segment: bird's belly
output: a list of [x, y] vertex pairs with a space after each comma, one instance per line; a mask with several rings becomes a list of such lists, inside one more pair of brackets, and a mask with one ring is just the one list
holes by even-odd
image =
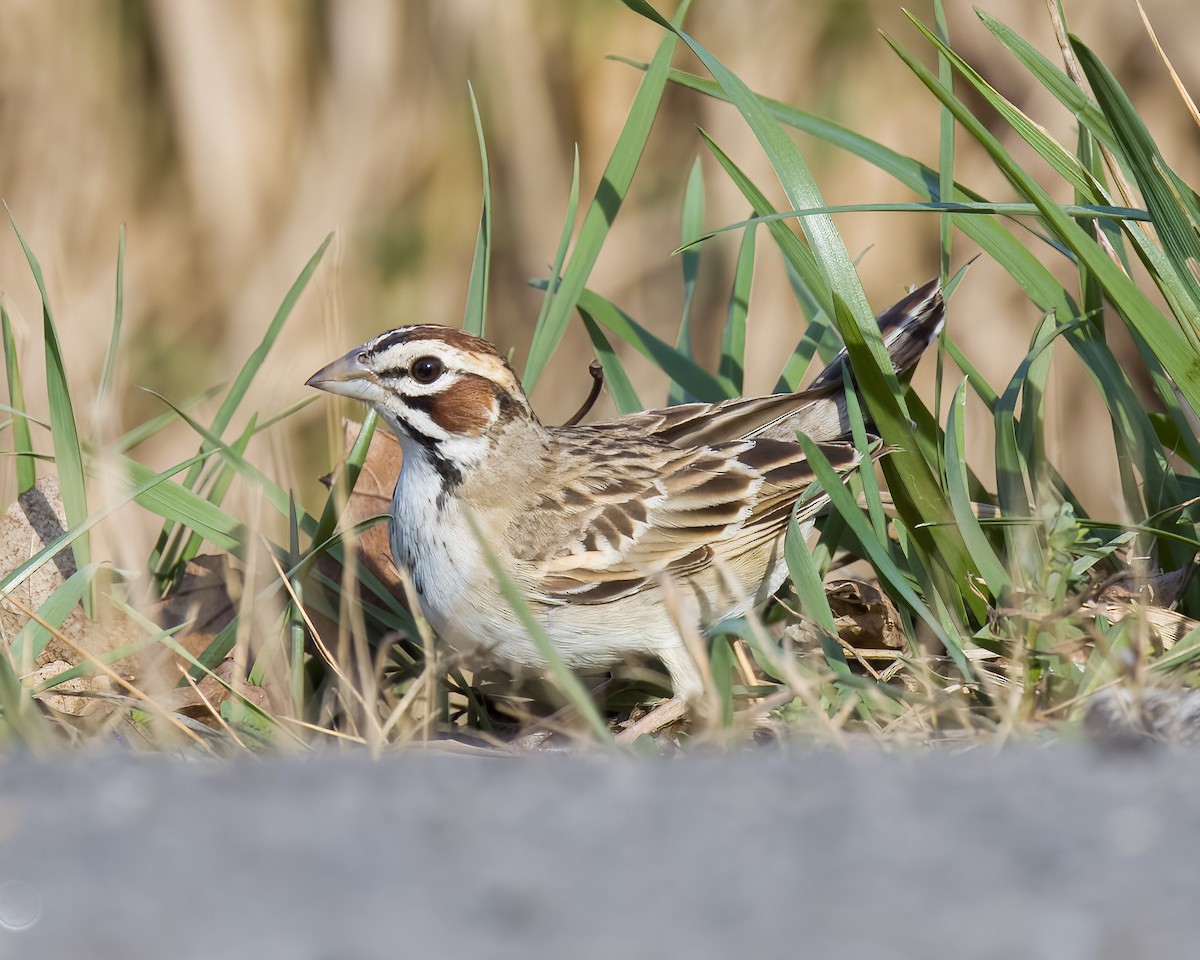
[[[544, 653], [502, 594], [485, 562], [474, 532], [456, 500], [429, 495], [433, 486], [419, 482], [425, 479], [416, 470], [408, 483], [403, 474], [393, 501], [393, 522], [390, 537], [394, 561], [410, 573], [421, 610], [442, 639], [452, 648], [466, 654], [486, 652], [501, 662], [536, 669], [548, 667]], [[548, 604], [528, 596], [526, 605], [559, 658], [571, 669], [606, 666], [631, 655], [652, 655], [682, 643], [679, 627], [668, 613], [657, 584], [640, 593], [603, 604]], [[680, 612], [691, 620], [686, 629], [705, 628], [721, 618], [738, 615], [761, 603], [778, 588], [785, 575], [781, 538], [760, 554], [734, 564], [735, 577], [743, 586], [739, 596], [731, 595], [715, 568], [679, 584], [684, 602]], [[536, 571], [509, 569], [509, 576], [519, 584], [536, 578]]]
[[[535, 602], [527, 604], [542, 633], [559, 659], [572, 670], [610, 665], [631, 655], [651, 654], [680, 642], [678, 631], [659, 609], [639, 604], [546, 606]], [[497, 602], [485, 608], [460, 609], [460, 615], [444, 626], [439, 632], [449, 645], [458, 650], [486, 652], [500, 662], [543, 670], [548, 664], [542, 648], [503, 599], [497, 598]]]

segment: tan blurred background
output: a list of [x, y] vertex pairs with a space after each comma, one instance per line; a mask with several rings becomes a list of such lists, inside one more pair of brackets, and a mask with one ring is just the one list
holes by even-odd
[[[140, 385], [182, 400], [235, 375], [295, 276], [329, 230], [337, 240], [244, 408], [267, 416], [305, 396], [304, 380], [317, 366], [384, 328], [417, 320], [460, 324], [480, 201], [480, 174], [467, 90], [470, 80], [479, 98], [491, 156], [495, 210], [490, 335], [523, 359], [540, 297], [525, 280], [546, 275], [563, 220], [574, 144], [579, 146], [584, 198], [591, 197], [641, 77], [606, 54], [649, 59], [662, 33], [612, 0], [337, 0], [0, 0], [0, 191], [44, 266], [87, 435], [109, 438], [162, 408]], [[930, 57], [894, 0], [696, 0], [688, 28], [754, 89], [837, 120], [929, 163], [937, 163], [937, 105], [877, 36], [881, 29]], [[673, 340], [681, 306], [679, 216], [687, 168], [702, 155], [708, 184], [706, 223], [714, 228], [744, 218], [747, 206], [708, 157], [695, 130], [702, 125], [782, 205], [781, 195], [756, 144], [734, 109], [687, 91], [670, 89], [632, 189], [590, 283], [660, 335]], [[1197, 135], [1141, 27], [1133, 0], [1066, 0], [1071, 24], [1113, 67], [1185, 178], [1197, 182]], [[1050, 422], [1064, 469], [1097, 513], [1119, 515], [1106, 415], [1077, 363], [1057, 353]], [[939, 268], [934, 216], [854, 213], [837, 219], [872, 301], [881, 309]], [[950, 329], [995, 385], [1005, 383], [1023, 354], [1037, 313], [997, 269], [981, 261], [954, 301]], [[798, 336], [801, 318], [769, 236], [761, 231], [751, 324], [747, 390], [767, 390]], [[251, 457], [314, 506], [321, 496], [314, 478], [329, 468], [329, 401], [323, 400], [251, 446]], [[1036, 92], [961, 0], [946, 0], [955, 41], [994, 84], [1070, 144], [1073, 125]], [[7, 226], [0, 229], [0, 281], [18, 327], [29, 394], [43, 415], [39, 303], [16, 240]], [[802, 136], [802, 146], [830, 204], [911, 200], [911, 194], [866, 165]], [[711, 361], [719, 339], [737, 241], [732, 234], [706, 246], [695, 314], [697, 349]], [[91, 409], [110, 328], [118, 227], [128, 224], [125, 330], [115, 415], [99, 418]], [[546, 420], [562, 419], [580, 403], [590, 346], [576, 326], [533, 399]], [[1200, 93], [1192, 0], [1145, 0], [1187, 85]], [[1042, 0], [987, 0], [982, 4], [1055, 57], [1056, 48]], [[963, 146], [958, 178], [998, 200], [1012, 197], [983, 157]], [[138, 456], [160, 469], [196, 445], [181, 427], [142, 448]], [[635, 356], [629, 366], [645, 402], [661, 402], [665, 387]], [[972, 458], [987, 470], [988, 418], [976, 409], [970, 421]], [[0, 494], [7, 503], [14, 485], [6, 465]], [[956, 264], [974, 251], [959, 237]], [[910, 4], [928, 21], [931, 2]], [[681, 49], [676, 65], [699, 69]], [[920, 374], [927, 398], [932, 371]]]

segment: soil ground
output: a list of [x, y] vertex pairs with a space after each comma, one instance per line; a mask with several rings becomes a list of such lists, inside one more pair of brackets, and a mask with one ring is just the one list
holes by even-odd
[[555, 754], [514, 760], [407, 753], [375, 762], [357, 755], [194, 763], [120, 754], [0, 759], [0, 924], [0, 958], [312, 958], [316, 960], [466, 956], [495, 958], [742, 957], [1096, 958], [1190, 954], [1199, 941], [1200, 755], [1163, 749], [1114, 750], [1063, 746], [896, 754], [771, 749], [660, 761]]

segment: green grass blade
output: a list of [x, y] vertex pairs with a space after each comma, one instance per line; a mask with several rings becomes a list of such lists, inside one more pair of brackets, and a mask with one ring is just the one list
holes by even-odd
[[[563, 335], [603, 243], [625, 197], [646, 142], [666, 84], [670, 63], [676, 44], [676, 38], [669, 34], [660, 45], [640, 87], [596, 193], [585, 215], [570, 261], [563, 274], [545, 322], [535, 327], [523, 379], [527, 392], [532, 390]], [[683, 21], [691, 0], [682, 0], [676, 15], [678, 22]]]
[[1074, 39], [1072, 45], [1100, 106], [1108, 119], [1128, 161], [1154, 224], [1155, 230], [1181, 282], [1191, 299], [1193, 309], [1186, 316], [1197, 327], [1195, 318], [1200, 311], [1200, 281], [1195, 274], [1200, 268], [1200, 239], [1196, 232], [1199, 225], [1183, 202], [1190, 190], [1170, 169], [1128, 96], [1101, 60], [1087, 46]]
[[5, 650], [0, 649], [0, 744], [14, 740], [26, 746], [47, 746], [55, 742], [50, 721], [43, 714], [17, 676]]
[[829, 497], [831, 505], [843, 519], [864, 549], [883, 585], [928, 625], [966, 676], [973, 676], [972, 670], [962, 651], [961, 640], [954, 634], [947, 631], [913, 588], [908, 579], [893, 560], [884, 544], [877, 539], [872, 528], [818, 445], [800, 433], [798, 439], [821, 487]]
[[28, 421], [24, 413], [25, 402], [14, 335], [7, 310], [0, 304], [0, 332], [3, 338], [5, 365], [11, 411], [14, 415], [12, 422], [13, 449], [16, 459], [18, 494], [23, 493], [32, 487], [36, 481], [36, 461], [33, 455], [32, 439]]
[[580, 175], [578, 146], [576, 145], [573, 155], [572, 180], [568, 198], [568, 203], [560, 238], [552, 266], [550, 279], [544, 287], [545, 291], [535, 325], [535, 330], [544, 328], [553, 300], [561, 281], [562, 271], [576, 223], [579, 195], [579, 185]]
[[490, 174], [486, 142], [479, 110], [473, 87], [468, 83], [469, 94], [482, 167], [482, 209], [468, 286], [468, 292], [463, 324], [463, 329], [478, 336], [484, 336], [486, 327], [486, 316], [492, 240], [492, 204]]
[[[165, 397], [152, 391], [147, 391], [173, 409], [178, 417], [202, 437], [204, 449], [218, 452], [229, 466], [240, 476], [256, 486], [263, 494], [268, 502], [283, 516], [288, 516], [292, 502], [292, 496], [246, 459], [238, 448], [225, 442], [214, 432], [206, 429], [196, 420]], [[241, 436], [239, 442], [243, 447], [254, 434], [252, 422]], [[315, 521], [302, 511], [302, 522], [308, 530], [315, 529]], [[208, 500], [216, 505], [219, 500]]]
[[[1036, 328], [1029, 350], [994, 407], [996, 478], [997, 499], [1004, 518], [1027, 518], [1035, 515], [1036, 508], [1050, 500], [1042, 494], [1048, 463], [1040, 449], [1040, 427], [1035, 426], [1040, 415], [1037, 382], [1043, 379], [1050, 360], [1050, 349], [1054, 340], [1070, 328], [1067, 324], [1060, 324], [1054, 315], [1047, 315]], [[1020, 573], [1020, 589], [1036, 589], [1046, 565], [1046, 558], [1035, 524], [1014, 523], [1003, 527], [1010, 570], [1014, 575]], [[1022, 415], [1019, 421], [1015, 413], [1018, 399], [1022, 399]], [[1026, 387], [1032, 379], [1035, 383], [1033, 390], [1026, 395]], [[1032, 427], [1024, 422], [1027, 418], [1034, 423]], [[1026, 398], [1031, 405], [1026, 409]]]
[[[767, 156], [793, 208], [802, 209], [823, 206], [823, 200], [806, 162], [760, 98], [703, 46], [676, 26], [667, 22], [645, 0], [622, 0], [626, 6], [677, 34], [702, 62], [754, 133]], [[881, 336], [849, 254], [830, 217], [825, 214], [803, 219], [801, 223], [828, 287], [841, 298], [859, 326], [879, 368], [886, 373], [890, 368]]]
[[[46, 358], [47, 391], [56, 469], [66, 518], [69, 526], [79, 528], [88, 517], [86, 486], [81, 447], [64, 359], [40, 264], [8, 211], [11, 223], [22, 248], [41, 295], [43, 310], [43, 330]], [[74, 541], [73, 548], [77, 569], [90, 565], [90, 539], [85, 532]], [[90, 595], [85, 598], [85, 610], [91, 615], [92, 599]]]
[[981, 121], [950, 91], [946, 90], [918, 59], [889, 40], [896, 52], [923, 83], [951, 109], [959, 123], [988, 153], [998, 168], [1019, 192], [1038, 206], [1047, 225], [1064, 245], [1087, 266], [1103, 286], [1110, 301], [1126, 321], [1144, 337], [1193, 409], [1200, 410], [1200, 357], [1176, 324], [1170, 322], [1157, 310], [1152, 302], [1084, 229], [1063, 213], [1044, 188], [1031, 177]]
[[[139, 492], [133, 497], [140, 506], [165, 519], [193, 531], [218, 548], [239, 556], [243, 554], [248, 532], [242, 523], [223, 510], [180, 483], [155, 481], [156, 474], [149, 468], [131, 459], [124, 459], [122, 465], [125, 481]], [[184, 463], [201, 462], [206, 458], [215, 455], [215, 450], [194, 456]], [[179, 472], [177, 467], [170, 472]]]
[[[1044, 433], [1044, 400], [1052, 356], [1050, 341], [1066, 328], [1056, 322], [1057, 318], [1048, 318], [1043, 321], [1047, 346], [1032, 358], [1021, 386], [1021, 415], [1017, 428], [1017, 442], [1031, 463], [1041, 464], [1048, 462]], [[1039, 476], [1030, 478], [1037, 486], [1044, 478]]]
[[959, 529], [977, 567], [993, 598], [999, 599], [1010, 586], [1010, 579], [1004, 566], [984, 532], [973, 510], [965, 455], [964, 418], [967, 385], [965, 380], [957, 389], [949, 409], [945, 437], [945, 464], [949, 497]]
[[731, 644], [726, 636], [719, 636], [713, 639], [710, 651], [710, 660], [709, 665], [717, 700], [720, 706], [718, 717], [721, 726], [725, 728], [732, 726], [734, 714], [733, 683], [733, 672], [735, 665], [735, 658]]
[[[364, 615], [378, 622], [386, 629], [397, 631], [408, 637], [416, 637], [418, 632], [412, 617], [396, 595], [380, 581], [364, 566], [359, 564], [356, 570], [359, 583], [377, 603], [364, 605]], [[312, 563], [320, 555], [327, 552], [340, 564], [345, 565], [344, 549], [347, 542], [378, 523], [388, 521], [384, 515], [366, 519], [339, 533], [335, 533], [326, 541], [316, 541], [310, 551], [288, 572], [289, 580], [309, 575], [333, 596], [342, 591], [342, 585], [327, 578], [319, 570], [312, 571]], [[335, 610], [329, 612], [329, 616], [338, 616]], [[309, 602], [318, 602], [314, 596]]]
[[324, 239], [287, 292], [271, 321], [262, 340], [244, 364], [223, 402], [210, 428], [210, 432], [220, 436], [228, 426], [255, 377], [269, 354], [301, 295], [302, 295], [321, 261], [332, 239], [332, 233]]
[[593, 291], [585, 289], [577, 299], [580, 310], [650, 359], [676, 383], [681, 384], [689, 394], [703, 401], [714, 401], [734, 396], [737, 390], [728, 380], [708, 372], [667, 343], [655, 336], [606, 299]]
[[[938, 189], [940, 175], [938, 171], [841, 125], [775, 100], [760, 97], [773, 117], [783, 123], [861, 158], [891, 176], [927, 201], [949, 200], [980, 203], [982, 196], [956, 182], [954, 197], [939, 196]], [[1029, 249], [999, 222], [991, 217], [954, 215], [954, 226], [974, 241], [1012, 275], [1039, 308], [1047, 312], [1057, 309], [1069, 301], [1061, 285]], [[672, 82], [719, 100], [729, 100], [716, 82], [674, 69], [669, 76]], [[645, 65], [632, 61], [624, 61], [639, 69], [645, 69]], [[830, 302], [826, 308], [829, 313], [833, 307]]]
[[[954, 193], [954, 117], [943, 107], [940, 112], [939, 145], [939, 170], [938, 193], [941, 198], [951, 197]], [[941, 254], [940, 275], [944, 281], [950, 276], [951, 264], [953, 221], [949, 215], [944, 214], [939, 217], [940, 223], [940, 246]], [[935, 0], [934, 7], [935, 22], [940, 36], [944, 41], [949, 42], [949, 32], [942, 0]], [[939, 54], [939, 77], [944, 85], [951, 88], [953, 82], [952, 67], [947, 59]]]
[[362, 470], [377, 425], [378, 415], [374, 408], [368, 408], [357, 435], [348, 454], [342, 470], [334, 480], [312, 537], [312, 545], [323, 545], [335, 531], [341, 509], [352, 493]]
[[[853, 480], [861, 486], [871, 524], [877, 538], [882, 542], [887, 542], [887, 522], [875, 473], [873, 469], [860, 470]], [[850, 369], [843, 367], [842, 375], [848, 417], [851, 427], [851, 436], [856, 449], [861, 451], [870, 450], [873, 441], [868, 437], [866, 423]]]
[[832, 358], [842, 347], [841, 340], [823, 312], [814, 316], [803, 336], [780, 372], [775, 388], [775, 392], [794, 391], [800, 387], [806, 370], [811, 363], [813, 356], [819, 352], [824, 357]]
[[[205, 498], [216, 506], [220, 507], [234, 480], [235, 471], [230, 463], [222, 463], [219, 468], [215, 478]], [[204, 539], [193, 530], [179, 554], [179, 563], [185, 564], [198, 555]], [[256, 421], [253, 416], [243, 432], [231, 447], [232, 451], [242, 455], [256, 431]]]
[[[222, 402], [210, 428], [210, 433], [218, 437], [224, 433], [253, 381], [320, 263], [334, 235], [330, 234], [323, 241], [289, 289], [271, 321], [262, 340], [246, 361]], [[162, 552], [172, 531], [172, 525], [169, 521], [164, 527], [150, 561], [151, 568], [161, 571], [172, 569], [178, 560], [174, 557], [164, 557]], [[200, 475], [200, 460], [184, 477], [183, 486], [193, 488]]]
[[821, 644], [827, 663], [837, 676], [846, 677], [850, 672], [839, 640], [835, 619], [831, 610], [818, 568], [806, 545], [798, 524], [795, 507], [790, 518], [784, 545], [784, 552], [790, 578], [797, 595], [803, 615], [812, 620], [819, 630]]
[[[1195, 309], [1191, 297], [1177, 273], [1167, 254], [1152, 235], [1138, 224], [1124, 223], [1123, 227], [1125, 236], [1130, 242], [1142, 263], [1153, 279], [1166, 302], [1172, 315], [1177, 318], [1189, 318]], [[1180, 328], [1194, 352], [1200, 355], [1200, 334], [1196, 332], [1194, 320], [1180, 324]]]
[[[126, 452], [141, 443], [149, 439], [171, 424], [176, 422], [178, 418], [172, 409], [147, 420], [133, 428], [116, 440], [112, 446], [118, 452]], [[205, 390], [182, 404], [183, 409], [191, 409], [205, 402], [221, 392], [223, 385], [216, 385]]]
[[[144, 637], [102, 653], [93, 653], [95, 659], [110, 666], [136, 654], [162, 641], [165, 637], [172, 636], [185, 628], [187, 623], [164, 630], [155, 630]], [[34, 691], [39, 693], [51, 690], [72, 679], [91, 676], [98, 672], [97, 666], [91, 661], [83, 661], [75, 666], [56, 674], [35, 687]], [[117, 600], [117, 605], [122, 609], [128, 609], [126, 605]]]
[[[958, 54], [953, 50], [931, 29], [909, 13], [909, 19], [939, 52], [1004, 119], [1020, 136], [1034, 148], [1042, 159], [1047, 163], [1081, 195], [1098, 200], [1100, 195], [1098, 186], [1088, 170], [1082, 167], [1076, 156], [1051, 137], [1045, 130], [1004, 97]], [[939, 86], [953, 96], [952, 89], [938, 80]]]
[[748, 308], [753, 276], [756, 244], [755, 227], [749, 226], [744, 230], [735, 267], [734, 280], [730, 295], [723, 334], [720, 363], [718, 373], [730, 381], [739, 394], [743, 391]]
[[[950, 510], [929, 466], [918, 452], [904, 449], [908, 419], [899, 385], [887, 355], [878, 326], [848, 252], [829, 215], [805, 217], [801, 225], [836, 306], [831, 315], [849, 348], [851, 339], [856, 341], [852, 358], [867, 405], [886, 442], [896, 448], [888, 478], [900, 512], [915, 523], [948, 519]], [[796, 146], [784, 132], [761, 99], [699, 43], [674, 26], [667, 25], [695, 52], [755, 134], [795, 210], [824, 205], [816, 183]], [[970, 559], [953, 528], [923, 528], [919, 536], [930, 537], [937, 543], [936, 554], [947, 561], [950, 572], [960, 579], [969, 571]], [[663, 19], [643, 0], [622, 0], [632, 9], [664, 25]]]
[[[130, 474], [136, 476], [131, 487], [120, 497], [99, 512], [92, 515], [79, 525], [70, 529], [0, 579], [0, 594], [10, 592], [24, 582], [32, 572], [64, 549], [70, 547], [97, 524], [128, 503], [136, 501], [144, 506], [148, 506], [157, 487], [167, 483], [171, 476], [203, 460], [206, 454], [199, 454], [159, 473], [154, 473], [148, 468], [130, 461]], [[236, 547], [241, 543], [241, 539], [232, 540], [225, 544], [214, 538], [218, 545], [230, 549]], [[211, 505], [197, 497], [207, 508]], [[168, 484], [179, 489], [178, 485]]]
[[[10, 414], [12, 419], [18, 419], [25, 423], [27, 426], [31, 424], [49, 432], [51, 428], [49, 423], [39, 420], [26, 412], [15, 408], [5, 404], [0, 404], [0, 412], [6, 413]], [[53, 462], [53, 457], [47, 456], [39, 458]], [[7, 421], [5, 426], [10, 425]]]
[[[334, 581], [318, 571], [312, 571], [312, 565], [320, 555], [327, 552], [339, 563], [344, 565], [345, 558], [342, 550], [346, 541], [351, 540], [384, 518], [372, 516], [343, 531], [331, 535], [327, 541], [319, 542], [291, 568], [285, 571], [288, 581], [294, 581], [310, 574], [313, 580], [332, 596], [337, 596], [344, 587], [340, 581]], [[418, 633], [411, 616], [392, 592], [388, 589], [363, 566], [357, 568], [358, 581], [380, 605], [364, 604], [362, 614], [387, 629], [411, 637]], [[215, 668], [232, 650], [237, 640], [239, 620], [236, 616], [207, 646], [194, 664], [191, 675], [199, 680], [206, 671]], [[253, 602], [259, 604], [270, 600], [283, 590], [283, 581], [275, 577], [258, 593]], [[326, 616], [336, 617], [339, 613], [322, 605], [319, 593], [307, 601], [324, 611]]]
[[805, 292], [827, 315], [832, 313], [832, 300], [823, 273], [812, 252], [805, 244], [785, 223], [763, 193], [710, 137], [703, 129], [699, 131], [715, 158], [751, 205], [756, 217], [734, 227], [739, 228], [758, 222], [766, 222], [785, 259], [794, 271]]
[[[694, 359], [691, 328], [691, 312], [699, 273], [701, 254], [699, 247], [689, 245], [702, 231], [704, 215], [704, 181], [701, 161], [697, 156], [689, 174], [685, 191], [681, 228], [682, 241], [685, 246], [681, 258], [684, 291], [682, 313], [675, 349], [689, 359]], [[679, 384], [673, 383], [669, 391], [668, 404], [677, 404], [692, 399]]]
[[288, 610], [290, 645], [288, 652], [289, 676], [289, 687], [293, 716], [303, 717], [305, 713], [305, 694], [307, 685], [305, 668], [307, 631], [301, 611], [304, 600], [304, 583], [298, 578], [291, 582], [291, 593], [295, 595], [296, 601], [289, 603]]
[[1061, 69], [1015, 31], [985, 11], [977, 8], [975, 12], [985, 26], [1012, 54], [1024, 69], [1073, 114], [1078, 118], [1085, 128], [1107, 145], [1115, 147], [1116, 141], [1107, 120], [1097, 104]]
[[[1186, 497], [1179, 484], [1179, 479], [1159, 441], [1155, 426], [1126, 372], [1114, 356], [1095, 325], [1083, 324], [1064, 331], [1064, 337], [1078, 355], [1093, 378], [1110, 415], [1119, 464], [1136, 470], [1141, 479], [1127, 484], [1126, 497], [1132, 516], [1161, 513], [1184, 501]], [[1190, 562], [1190, 556], [1185, 556], [1168, 544], [1163, 544], [1161, 562], [1167, 570]], [[1161, 368], [1153, 356], [1146, 356], [1156, 382], [1162, 379]], [[1160, 391], [1174, 399], [1168, 384], [1160, 384]], [[1196, 443], [1188, 431], [1188, 444]], [[1179, 422], [1186, 424], [1186, 419], [1179, 415]], [[1172, 404], [1178, 414], [1178, 402]]]
[[[964, 202], [914, 202], [868, 203], [828, 205], [815, 208], [777, 212], [761, 216], [756, 216], [703, 233], [690, 242], [676, 249], [673, 253], [683, 253], [723, 234], [762, 223], [842, 213], [891, 212], [909, 213], [923, 212], [969, 216], [1038, 217], [1041, 211], [1032, 203], [978, 201]], [[1139, 208], [1098, 204], [1080, 203], [1060, 206], [1064, 213], [1078, 220], [1152, 222], [1152, 217], [1148, 212]]]
[[[1156, 390], [1166, 406], [1169, 419], [1174, 425], [1172, 431], [1176, 438], [1169, 444], [1164, 442], [1163, 447], [1188, 459], [1200, 471], [1200, 439], [1194, 429], [1190, 411], [1185, 409], [1176, 396], [1173, 385], [1163, 370], [1158, 358], [1154, 357], [1142, 339], [1135, 335], [1134, 340], [1147, 367]], [[1160, 433], [1156, 424], [1155, 432]]]
[[87, 567], [78, 569], [52, 592], [37, 610], [38, 617], [50, 627], [31, 619], [27, 622], [12, 640], [10, 648], [13, 660], [25, 672], [32, 670], [35, 661], [52, 637], [49, 627], [60, 628], [74, 610], [90, 592], [97, 571], [104, 565], [100, 562], [94, 562]]
[[[848, 315], [848, 309], [835, 294], [835, 313], [860, 391], [866, 399], [878, 432], [895, 449], [883, 462], [883, 469], [900, 516], [913, 518], [907, 525], [912, 529], [918, 524], [937, 524], [912, 530], [916, 539], [926, 544], [926, 552], [938, 558], [954, 581], [964, 583], [976, 572], [956, 528], [941, 525], [952, 517], [952, 511], [918, 446], [911, 442], [911, 416], [891, 390], [896, 379], [889, 360], [886, 370], [881, 370], [874, 364], [861, 328]], [[977, 598], [964, 593], [964, 602], [978, 606]], [[888, 441], [889, 437], [898, 438], [895, 442]]]
[[126, 229], [123, 223], [119, 230], [116, 270], [114, 316], [108, 349], [97, 393], [97, 406], [102, 405], [108, 397], [111, 387], [120, 340], [123, 321], [124, 295], [124, 263], [126, 243]]
[[581, 304], [580, 311], [595, 352], [604, 372], [605, 384], [612, 397], [618, 413], [624, 414], [636, 412], [645, 409], [613, 348], [596, 322]]

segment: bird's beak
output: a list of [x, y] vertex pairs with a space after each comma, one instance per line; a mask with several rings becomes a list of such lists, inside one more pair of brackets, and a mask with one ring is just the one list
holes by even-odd
[[361, 349], [355, 349], [324, 367], [313, 375], [306, 381], [306, 385], [335, 394], [341, 395], [368, 402], [378, 398], [379, 389], [375, 375], [360, 361]]

